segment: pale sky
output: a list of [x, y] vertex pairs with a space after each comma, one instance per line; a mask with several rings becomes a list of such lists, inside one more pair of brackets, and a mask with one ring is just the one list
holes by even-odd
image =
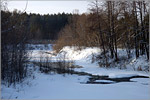
[[[91, 2], [87, 1], [32, 1], [28, 0], [28, 4], [27, 7], [26, 12], [29, 13], [31, 12], [32, 13], [46, 14], [50, 13], [48, 14], [52, 14], [56, 13], [56, 15], [59, 11], [61, 13], [63, 12], [68, 13], [72, 13], [74, 9], [78, 9], [80, 14], [83, 13], [87, 12], [87, 8], [90, 7], [87, 5]], [[14, 11], [12, 10], [17, 9], [23, 11], [25, 9], [26, 3], [27, 1], [9, 1], [8, 4], [8, 6], [7, 6], [10, 11]]]

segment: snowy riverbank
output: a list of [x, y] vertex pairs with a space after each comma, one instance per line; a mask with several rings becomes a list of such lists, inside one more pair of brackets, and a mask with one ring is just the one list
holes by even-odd
[[[2, 99], [150, 99], [150, 78], [132, 78], [131, 81], [133, 82], [122, 82], [110, 84], [83, 84], [88, 81], [89, 76], [85, 75], [83, 76], [72, 74], [74, 75], [68, 74], [59, 74], [51, 72], [52, 73], [41, 73], [38, 66], [32, 65], [34, 64], [29, 64], [29, 70], [33, 73], [21, 83], [16, 85], [16, 87], [13, 86], [7, 87], [3, 84], [1, 86], [1, 91]], [[65, 52], [66, 60], [73, 60], [77, 66], [78, 65], [82, 66], [82, 68], [76, 68], [73, 70], [80, 72], [86, 72], [95, 75], [102, 75], [102, 76], [106, 75], [110, 77], [111, 78], [116, 78], [129, 77], [137, 75], [145, 76], [149, 76], [149, 73], [144, 71], [137, 71], [137, 70], [139, 66], [144, 69], [146, 67], [144, 66], [149, 66], [148, 61], [147, 62], [145, 56], [140, 57], [139, 59], [135, 59], [134, 54], [132, 56], [127, 64], [126, 63], [127, 67], [126, 69], [120, 69], [116, 67], [113, 67], [108, 69], [104, 68], [100, 68], [98, 64], [96, 62], [92, 63], [91, 62], [92, 54], [96, 55], [101, 51], [97, 48], [86, 48], [80, 51], [73, 48], [67, 47], [66, 47], [61, 50]], [[47, 49], [43, 49], [46, 47], [42, 45], [35, 46], [37, 45], [31, 45], [32, 49], [29, 50], [31, 59], [29, 60], [34, 61], [39, 61], [39, 58], [41, 54], [45, 56], [46, 57], [51, 57], [51, 60], [55, 60], [62, 55], [63, 55], [64, 52], [59, 53], [57, 56], [51, 55], [54, 51], [52, 51], [51, 45], [46, 45]], [[119, 55], [120, 57], [124, 55], [125, 54], [125, 50], [119, 50]], [[104, 82], [109, 80], [96, 80]], [[117, 65], [117, 66], [122, 64], [123, 62]], [[45, 53], [45, 52], [49, 52], [50, 53]]]

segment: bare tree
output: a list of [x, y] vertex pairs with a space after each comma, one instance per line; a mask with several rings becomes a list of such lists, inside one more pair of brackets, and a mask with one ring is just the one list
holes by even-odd
[[100, 9], [99, 10], [99, 5], [97, 4], [99, 4], [97, 0], [96, 1], [91, 3], [94, 5], [91, 5], [95, 8], [91, 10], [95, 13], [96, 13], [97, 18], [96, 16], [96, 18], [98, 25], [97, 29], [100, 37], [99, 38], [101, 42], [100, 47], [102, 46], [103, 50], [103, 53], [105, 61], [106, 67], [108, 67], [108, 63], [106, 53], [106, 49], [104, 41], [104, 35], [101, 27], [102, 23], [100, 22], [101, 20], [99, 19], [103, 19], [102, 18], [99, 11]]
[[3, 10], [1, 11], [2, 17], [1, 15], [2, 21], [1, 34], [2, 38], [1, 45], [1, 56], [2, 62], [1, 60], [2, 74], [2, 80], [4, 80], [8, 85], [8, 86], [12, 84], [12, 83], [21, 82], [23, 78], [25, 78], [27, 75], [27, 63], [28, 59], [27, 56], [26, 45], [25, 44], [28, 38], [27, 37], [26, 29], [25, 25], [27, 21], [25, 13], [22, 13], [16, 10], [12, 12], [6, 11], [7, 10]]

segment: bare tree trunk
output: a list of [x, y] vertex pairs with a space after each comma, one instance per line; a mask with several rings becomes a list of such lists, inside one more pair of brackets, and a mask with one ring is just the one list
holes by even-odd
[[104, 51], [104, 56], [106, 67], [108, 67], [108, 65], [106, 53], [104, 42], [103, 38], [103, 34], [101, 28], [100, 18], [99, 14], [98, 1], [96, 0], [96, 6], [95, 4], [96, 8], [97, 18], [98, 24], [98, 28], [100, 36], [101, 43], [100, 46], [100, 48], [102, 43], [103, 53]]
[[115, 32], [114, 25], [115, 24], [114, 21], [114, 6], [115, 2], [114, 4], [115, 1], [113, 1], [112, 4], [112, 34], [114, 34], [114, 46], [115, 56], [115, 60], [118, 61], [117, 47], [117, 36]]
[[134, 29], [135, 43], [134, 42], [135, 46], [135, 50], [136, 58], [140, 57], [139, 56], [139, 48], [138, 35], [137, 36], [138, 32], [138, 23], [137, 14], [137, 10], [135, 9], [137, 9], [136, 5], [136, 1], [133, 1], [133, 11], [134, 23], [134, 27], [133, 25]]
[[113, 39], [111, 29], [111, 15], [112, 17], [111, 11], [112, 7], [111, 6], [111, 1], [107, 1], [107, 5], [108, 13], [108, 25], [109, 23], [108, 27], [108, 31], [109, 41], [108, 40], [109, 47], [111, 54], [111, 58], [115, 57], [114, 56], [114, 52]]
[[130, 58], [130, 38], [129, 34], [130, 32], [128, 28], [129, 23], [127, 22], [128, 18], [128, 13], [126, 9], [126, 4], [124, 3], [123, 2], [124, 6], [123, 4], [123, 10], [125, 21], [124, 20], [125, 27], [124, 25], [125, 33], [125, 38], [126, 42], [125, 40], [125, 46], [128, 58]]
[[140, 29], [141, 33], [141, 37], [140, 48], [140, 53], [141, 55], [145, 54], [146, 43], [144, 42], [146, 42], [145, 39], [145, 33], [144, 29], [145, 29], [143, 20], [144, 14], [144, 1], [140, 1], [138, 2], [139, 4], [139, 8], [140, 12], [139, 10], [140, 14], [140, 18], [141, 26], [141, 31]]

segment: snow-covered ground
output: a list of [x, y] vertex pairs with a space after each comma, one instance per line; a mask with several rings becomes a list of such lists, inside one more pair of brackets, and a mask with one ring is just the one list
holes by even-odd
[[34, 73], [36, 78], [32, 80], [32, 78], [24, 83], [22, 87], [19, 83], [16, 87], [16, 89], [15, 89], [12, 87], [6, 88], [8, 87], [2, 86], [2, 97], [5, 99], [16, 99], [14, 98], [21, 99], [150, 99], [150, 84], [149, 79], [137, 78], [139, 79], [131, 79], [136, 82], [124, 82], [112, 84], [83, 84], [81, 83], [87, 81], [87, 76], [68, 75], [52, 74], [48, 74], [40, 73], [39, 71], [35, 71]]
[[[119, 64], [115, 66], [115, 65], [111, 68], [108, 69], [104, 68], [100, 68], [98, 64], [96, 62], [91, 64], [93, 55], [98, 55], [100, 51], [101, 52], [99, 48], [93, 47], [95, 48], [89, 48], [89, 47], [82, 50], [78, 50], [74, 47], [69, 47], [67, 46], [63, 48], [57, 56], [52, 55], [49, 53], [54, 53], [54, 52], [51, 47], [51, 45], [48, 45], [48, 48], [51, 48], [47, 50], [42, 49], [44, 48], [43, 45], [39, 46], [38, 44], [38, 49], [36, 49], [37, 46], [33, 45], [30, 47], [34, 47], [34, 50], [31, 50], [31, 54], [30, 55], [32, 59], [30, 60], [35, 61], [39, 61], [41, 56], [44, 57], [50, 57], [51, 62], [52, 61], [56, 61], [59, 60], [59, 57], [63, 57], [64, 53], [65, 55], [65, 59], [67, 60], [74, 61], [76, 65], [79, 65], [83, 67], [84, 68], [77, 68], [74, 70], [82, 72], [87, 72], [96, 75], [109, 75], [111, 77], [115, 77], [115, 75], [117, 75], [116, 77], [122, 76], [130, 76], [130, 73], [132, 77], [133, 73], [135, 75], [142, 75], [146, 76], [150, 73], [143, 71], [135, 71], [140, 67], [142, 68], [140, 69], [145, 69], [145, 67], [149, 67], [149, 63], [146, 58], [145, 56], [140, 56], [137, 60], [135, 57], [133, 49], [131, 52], [132, 56], [128, 62], [123, 62], [125, 61], [120, 62]], [[123, 57], [126, 56], [126, 51], [122, 49], [119, 49], [118, 51], [119, 57]], [[126, 69], [119, 69], [118, 66], [126, 66]], [[115, 74], [114, 72], [115, 70]]]
[[[71, 75], [65, 74], [65, 75], [53, 73], [49, 74], [41, 73], [36, 65], [34, 71], [33, 68], [32, 64], [30, 64], [30, 68], [33, 72], [32, 76], [24, 80], [22, 84], [17, 84], [15, 88], [13, 86], [7, 87], [2, 84], [1, 90], [2, 98], [5, 99], [150, 99], [150, 78], [133, 78], [130, 80], [134, 82], [122, 82], [110, 84], [86, 84], [84, 83], [88, 80], [89, 76], [85, 76]], [[35, 49], [33, 50], [29, 50], [31, 59], [31, 61], [39, 61], [39, 59], [40, 55], [44, 55], [44, 57], [51, 57], [51, 60], [55, 60], [61, 56], [65, 53], [66, 54], [65, 56], [66, 60], [73, 60], [77, 66], [78, 64], [84, 68], [76, 68], [73, 70], [81, 72], [86, 72], [90, 73], [94, 75], [107, 75], [111, 78], [115, 78], [128, 77], [136, 75], [149, 76], [149, 73], [144, 71], [137, 71], [133, 69], [135, 69], [139, 66], [143, 68], [146, 66], [149, 66], [148, 61], [146, 61], [144, 56], [137, 59], [133, 56], [127, 64], [127, 69], [119, 69], [115, 67], [108, 69], [104, 68], [100, 68], [98, 64], [95, 62], [96, 63], [91, 63], [91, 59], [93, 54], [96, 55], [101, 51], [97, 48], [87, 48], [80, 51], [81, 50], [75, 50], [75, 48], [65, 47], [61, 50], [65, 52], [60, 52], [57, 56], [49, 54], [55, 52], [53, 51], [52, 50], [51, 45], [45, 46], [49, 49], [43, 49], [46, 47], [42, 45], [35, 46], [37, 45], [31, 45], [31, 49]], [[125, 50], [124, 50], [119, 49], [119, 54], [120, 56], [125, 55]], [[112, 81], [106, 80], [95, 80], [98, 82], [110, 82]], [[45, 52], [49, 52], [50, 53], [45, 53]]]

